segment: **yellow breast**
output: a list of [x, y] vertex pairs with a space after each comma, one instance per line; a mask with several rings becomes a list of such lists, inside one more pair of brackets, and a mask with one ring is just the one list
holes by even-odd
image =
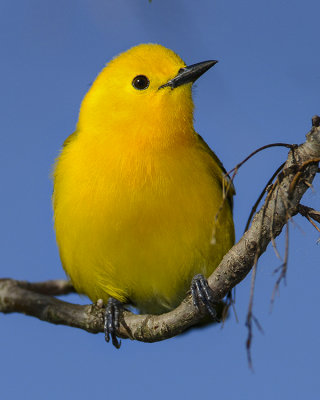
[[131, 146], [115, 149], [107, 140], [96, 144], [81, 133], [65, 148], [56, 166], [55, 197], [55, 225], [57, 238], [64, 267], [78, 291], [85, 293], [94, 301], [101, 297], [105, 302], [110, 295], [124, 302], [130, 301], [144, 311], [159, 312], [175, 307], [186, 294], [193, 276], [198, 272], [207, 276], [213, 271], [234, 241], [231, 211], [227, 202], [219, 218], [215, 233], [216, 244], [212, 244], [214, 220], [222, 201], [221, 170], [211, 157], [194, 141], [183, 143], [171, 150], [166, 149], [152, 153]]

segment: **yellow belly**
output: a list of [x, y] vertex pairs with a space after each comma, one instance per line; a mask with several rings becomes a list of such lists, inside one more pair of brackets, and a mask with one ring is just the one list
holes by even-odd
[[[209, 276], [234, 242], [234, 232], [230, 205], [226, 202], [215, 227], [214, 220], [222, 201], [222, 191], [218, 176], [221, 172], [213, 159], [199, 149], [188, 145], [182, 146], [173, 153], [169, 151], [143, 155], [129, 149], [120, 158], [118, 152], [83, 142], [79, 139], [68, 145], [62, 153], [56, 165], [54, 195], [55, 228], [63, 266], [78, 291], [86, 294], [93, 302], [100, 298], [106, 302], [111, 295], [122, 302], [131, 302], [143, 312], [160, 313], [178, 305], [188, 291], [192, 277], [198, 273]], [[215, 241], [211, 240], [215, 231]]]

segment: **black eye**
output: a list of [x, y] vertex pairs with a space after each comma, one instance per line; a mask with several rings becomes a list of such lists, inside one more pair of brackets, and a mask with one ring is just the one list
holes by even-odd
[[147, 89], [150, 83], [149, 79], [145, 76], [143, 75], [139, 75], [135, 77], [132, 82], [133, 87], [138, 90], [143, 90]]

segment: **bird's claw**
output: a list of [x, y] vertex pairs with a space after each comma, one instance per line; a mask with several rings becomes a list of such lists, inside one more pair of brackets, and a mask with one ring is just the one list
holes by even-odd
[[206, 309], [208, 313], [209, 313], [213, 320], [217, 321], [217, 313], [214, 307], [215, 301], [213, 292], [209, 286], [206, 278], [202, 274], [198, 274], [193, 277], [191, 284], [191, 292], [193, 301], [193, 305], [198, 309], [200, 309], [200, 304], [202, 304]]
[[104, 327], [105, 338], [106, 342], [110, 342], [110, 335], [112, 342], [113, 346], [119, 349], [121, 345], [121, 340], [119, 341], [116, 335], [116, 332], [119, 327], [120, 323], [120, 313], [122, 309], [122, 305], [121, 302], [112, 297], [110, 297], [107, 303], [105, 314]]

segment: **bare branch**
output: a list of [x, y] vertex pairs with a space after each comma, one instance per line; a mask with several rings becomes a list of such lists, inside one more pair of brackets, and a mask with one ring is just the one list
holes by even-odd
[[[320, 223], [320, 211], [317, 211], [309, 207], [299, 204], [298, 210], [301, 215], [308, 219], [308, 220], [316, 230], [320, 233], [320, 229], [316, 224], [314, 221]], [[318, 239], [318, 243], [320, 240], [320, 239]]]
[[[226, 254], [219, 266], [209, 278], [208, 282], [215, 295], [217, 301], [222, 300], [235, 285], [245, 278], [251, 269], [255, 262], [266, 249], [272, 238], [278, 236], [289, 219], [300, 211], [299, 205], [301, 198], [312, 182], [319, 169], [317, 161], [320, 157], [320, 117], [314, 117], [312, 130], [307, 134], [307, 139], [305, 143], [297, 147], [292, 147], [285, 165], [276, 182], [277, 190], [273, 190], [267, 197], [267, 201], [253, 219], [251, 226], [236, 245]], [[65, 282], [56, 284], [46, 283], [30, 284], [3, 278], [0, 282], [0, 312], [6, 313], [19, 312], [56, 324], [62, 324], [80, 328], [95, 333], [103, 331], [103, 309], [100, 303], [96, 305], [83, 306], [71, 304], [57, 299], [51, 296], [72, 291], [69, 283]], [[126, 310], [122, 315], [118, 336], [148, 342], [153, 342], [169, 338], [180, 333], [189, 327], [198, 323], [205, 316], [205, 309], [197, 310], [192, 303], [191, 297], [189, 294], [184, 301], [174, 310], [168, 313], [160, 315], [136, 315]]]
[[307, 218], [309, 217], [320, 223], [320, 211], [317, 211], [312, 208], [299, 204], [298, 210], [301, 215]]
[[36, 293], [49, 295], [54, 296], [65, 295], [71, 293], [76, 293], [76, 292], [70, 281], [60, 280], [51, 280], [49, 281], [32, 283], [24, 281], [20, 281], [19, 284], [20, 287], [30, 290]]

